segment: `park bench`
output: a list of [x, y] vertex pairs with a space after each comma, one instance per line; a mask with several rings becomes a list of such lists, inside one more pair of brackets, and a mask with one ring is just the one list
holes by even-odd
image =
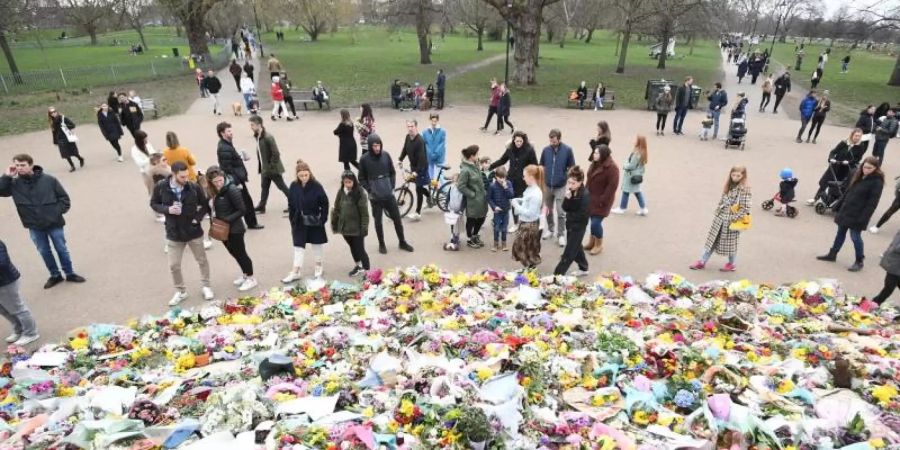
[[[614, 90], [607, 89], [604, 97], [603, 104], [604, 109], [614, 109], [616, 101], [616, 95]], [[578, 103], [576, 91], [572, 90], [567, 98], [567, 107], [578, 107]], [[584, 102], [585, 109], [592, 109], [594, 106], [594, 100], [593, 96], [589, 96]], [[574, 95], [576, 98], [572, 99]]]
[[[302, 104], [304, 109], [308, 111], [310, 103], [311, 104], [318, 106], [318, 102], [313, 98], [313, 94], [312, 90], [291, 90], [290, 92], [295, 104]], [[330, 102], [330, 98], [323, 101], [324, 108], [330, 110], [331, 108]]]
[[146, 117], [147, 111], [153, 111], [154, 118], [158, 118], [158, 111], [155, 102], [154, 98], [141, 98], [141, 109]]

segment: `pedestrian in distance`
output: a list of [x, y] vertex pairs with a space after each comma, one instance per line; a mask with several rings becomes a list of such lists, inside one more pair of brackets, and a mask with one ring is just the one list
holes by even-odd
[[898, 131], [898, 121], [893, 110], [888, 108], [883, 118], [879, 118], [879, 122], [874, 131], [874, 137], [873, 156], [879, 159], [881, 165], [883, 165], [885, 149], [890, 139], [896, 136]]
[[797, 134], [796, 141], [798, 143], [803, 143], [802, 135], [813, 116], [816, 107], [819, 102], [816, 96], [816, 91], [811, 90], [801, 102], [799, 108], [801, 122], [801, 126]]
[[[228, 122], [222, 122], [217, 125], [217, 133], [219, 140], [217, 147], [217, 154], [218, 166], [226, 175], [230, 177], [233, 183], [240, 187], [243, 201], [247, 205], [254, 205], [247, 186], [248, 178], [248, 174], [243, 160], [250, 158], [246, 154], [242, 155], [238, 153], [233, 144], [233, 130], [231, 126]], [[244, 217], [247, 227], [252, 230], [264, 229], [263, 225], [259, 224], [254, 209], [248, 207]]]
[[511, 108], [511, 95], [506, 84], [504, 83], [500, 83], [501, 96], [498, 105], [498, 114], [501, 119], [500, 128], [501, 129], [494, 133], [497, 134], [504, 129], [504, 123], [510, 127], [510, 134], [515, 133], [515, 127], [509, 120]]
[[441, 68], [439, 69], [437, 74], [436, 85], [437, 90], [436, 95], [436, 107], [439, 111], [444, 108], [445, 95], [446, 85], [446, 76]]
[[761, 86], [762, 96], [759, 108], [759, 112], [765, 112], [766, 107], [769, 105], [771, 98], [772, 93], [774, 90], [774, 81], [770, 72], [766, 77]]
[[246, 109], [252, 114], [253, 106], [252, 108], [251, 102], [256, 91], [255, 83], [252, 78], [245, 73], [241, 76], [240, 83], [240, 91], [242, 95]]
[[634, 194], [639, 204], [639, 208], [636, 214], [640, 216], [646, 216], [649, 212], [646, 206], [645, 199], [641, 189], [644, 182], [644, 178], [646, 167], [648, 163], [648, 148], [646, 138], [641, 135], [637, 135], [633, 150], [626, 161], [623, 165], [622, 188], [621, 200], [618, 208], [611, 209], [611, 213], [616, 214], [623, 214], [627, 209], [630, 194]]
[[[480, 128], [481, 131], [486, 131], [491, 120], [498, 111], [499, 103], [501, 94], [499, 85], [493, 77], [490, 81], [491, 89], [491, 94], [489, 103], [488, 114], [483, 127]], [[501, 117], [497, 114], [497, 131], [499, 132], [502, 126]]]
[[293, 263], [291, 272], [281, 282], [288, 284], [301, 279], [307, 245], [312, 250], [315, 261], [314, 279], [318, 280], [322, 279], [324, 272], [324, 246], [328, 241], [325, 226], [328, 219], [329, 203], [327, 195], [323, 187], [314, 177], [308, 164], [301, 160], [296, 163], [294, 173], [295, 179], [291, 184], [289, 191], [289, 220], [291, 227], [293, 246]]
[[370, 268], [370, 260], [365, 248], [365, 237], [367, 236], [369, 219], [368, 200], [365, 190], [361, 187], [355, 175], [349, 169], [341, 174], [342, 184], [335, 198], [334, 207], [331, 214], [332, 233], [341, 235], [349, 247], [355, 265], [347, 276], [354, 277], [364, 275]]
[[105, 140], [107, 140], [116, 152], [118, 162], [124, 162], [121, 147], [119, 141], [124, 134], [117, 112], [110, 107], [108, 103], [102, 103], [97, 113], [98, 126]]
[[713, 120], [713, 126], [712, 139], [715, 140], [718, 138], [719, 124], [719, 120], [721, 111], [728, 103], [727, 93], [722, 88], [722, 84], [716, 81], [713, 92], [708, 95], [709, 106], [708, 111]]
[[146, 189], [147, 189], [148, 195], [152, 195], [154, 184], [149, 171], [150, 163], [150, 158], [152, 154], [158, 153], [149, 142], [148, 134], [141, 130], [137, 130], [135, 136], [135, 143], [131, 149], [131, 154], [132, 158], [140, 172]]
[[213, 70], [209, 70], [205, 80], [207, 92], [208, 91], [213, 104], [213, 115], [222, 115], [219, 99], [219, 93], [222, 87], [221, 82], [215, 74]]
[[253, 66], [248, 58], [243, 66], [243, 70], [244, 72], [251, 81], [252, 82], [254, 82], [254, 73], [255, 67]]
[[0, 314], [12, 324], [13, 332], [5, 339], [7, 343], [18, 346], [24, 346], [36, 341], [40, 338], [35, 321], [21, 293], [19, 280], [22, 276], [12, 261], [5, 243], [0, 239]]
[[333, 134], [339, 138], [339, 144], [338, 161], [343, 164], [344, 171], [349, 171], [351, 165], [358, 170], [359, 166], [357, 160], [358, 153], [354, 133], [355, 127], [348, 110], [342, 109], [340, 113], [341, 120], [333, 132]]
[[671, 88], [667, 85], [663, 87], [663, 91], [658, 94], [654, 104], [657, 116], [656, 127], [656, 136], [663, 136], [668, 114], [672, 109], [674, 105], [674, 98], [671, 92]]
[[73, 130], [76, 124], [70, 119], [60, 114], [52, 105], [48, 110], [48, 121], [53, 141], [59, 150], [61, 158], [66, 160], [70, 166], [70, 172], [74, 172], [76, 168], [72, 158], [78, 159], [80, 167], [84, 167], [85, 160], [80, 154], [77, 144], [78, 138]]
[[773, 113], [777, 113], [777, 109], [786, 93], [791, 92], [791, 86], [790, 73], [786, 70], [780, 77], [776, 79], [774, 84], [775, 102], [773, 109]]
[[214, 166], [208, 169], [205, 175], [208, 183], [208, 189], [211, 197], [212, 215], [221, 224], [227, 224], [227, 234], [222, 241], [229, 253], [239, 265], [242, 274], [232, 282], [242, 292], [248, 291], [256, 287], [258, 283], [254, 275], [253, 263], [246, 250], [245, 239], [246, 228], [243, 219], [246, 210], [252, 206], [244, 203], [239, 189], [218, 167]]
[[829, 91], [825, 90], [819, 97], [813, 113], [809, 130], [806, 139], [806, 143], [810, 143], [810, 137], [812, 137], [812, 143], [815, 144], [820, 131], [828, 112], [830, 111], [831, 106], [831, 102], [828, 98]]
[[842, 60], [841, 73], [846, 73], [848, 72], [848, 68], [851, 58], [851, 57], [848, 53]]
[[275, 54], [270, 54], [270, 57], [267, 62], [267, 68], [270, 74], [270, 79], [280, 75], [284, 70], [279, 60], [275, 56]]
[[683, 84], [677, 89], [675, 99], [675, 116], [673, 120], [673, 132], [677, 135], [683, 135], [683, 124], [687, 114], [688, 109], [693, 108], [693, 78], [689, 76], [685, 78], [685, 79]]
[[168, 262], [174, 286], [176, 292], [169, 302], [169, 306], [176, 306], [186, 299], [188, 295], [182, 273], [181, 266], [185, 247], [189, 248], [199, 266], [201, 278], [201, 290], [204, 300], [214, 300], [214, 294], [210, 284], [210, 271], [204, 244], [204, 232], [202, 224], [205, 215], [209, 213], [209, 202], [202, 188], [188, 179], [188, 169], [186, 164], [179, 162], [171, 166], [172, 175], [155, 186], [150, 201], [151, 208], [156, 212], [165, 216]]
[[232, 60], [229, 66], [229, 70], [235, 82], [237, 91], [241, 93], [241, 78], [243, 71], [241, 65], [237, 63], [236, 59], [232, 59]]
[[359, 135], [359, 142], [361, 151], [361, 155], [365, 155], [368, 151], [368, 138], [370, 134], [374, 134], [375, 130], [375, 121], [371, 106], [367, 103], [363, 103], [360, 107], [360, 116], [354, 124]]

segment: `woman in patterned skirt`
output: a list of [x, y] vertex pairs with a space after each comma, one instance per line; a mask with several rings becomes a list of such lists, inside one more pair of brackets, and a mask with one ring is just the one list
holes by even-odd
[[544, 171], [542, 167], [537, 165], [530, 165], [525, 168], [523, 177], [527, 187], [521, 198], [516, 198], [511, 201], [511, 205], [515, 213], [519, 218], [519, 228], [512, 249], [513, 258], [521, 263], [525, 268], [533, 269], [541, 263], [541, 234], [539, 223], [543, 202]]

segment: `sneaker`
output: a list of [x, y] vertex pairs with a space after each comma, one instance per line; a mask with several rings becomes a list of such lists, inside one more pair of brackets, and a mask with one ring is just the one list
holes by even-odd
[[168, 254], [169, 248], [168, 244], [164, 244], [164, 253]]
[[179, 304], [183, 301], [188, 298], [188, 294], [185, 292], [176, 292], [170, 300], [168, 304], [170, 305], [168, 306], [175, 306]]
[[19, 346], [24, 346], [34, 342], [40, 339], [40, 335], [36, 334], [34, 335], [28, 336], [24, 336], [20, 337], [17, 341], [14, 342], [14, 345]]
[[560, 236], [558, 239], [558, 243], [559, 247], [565, 247], [567, 243], [567, 241], [566, 236]]
[[806, 201], [806, 205], [809, 206], [811, 206], [815, 204], [816, 200], [814, 199], [809, 199]]
[[736, 270], [736, 266], [733, 264], [729, 262], [730, 263], [726, 263], [723, 267], [719, 269], [719, 271], [724, 272], [733, 272]]
[[518, 225], [514, 224], [510, 224], [510, 225], [507, 230], [508, 233], [516, 233], [518, 229]]
[[358, 266], [357, 266], [347, 274], [350, 277], [355, 277], [360, 276], [365, 273], [365, 271], [362, 267]]
[[64, 281], [64, 278], [61, 276], [57, 276], [53, 277], [50, 277], [47, 281], [44, 286], [44, 289], [49, 289], [55, 286]]
[[213, 244], [212, 241], [213, 240], [207, 239], [205, 241], [204, 239], [203, 246], [205, 250], [207, 250], [211, 248]]
[[862, 262], [857, 261], [852, 265], [848, 268], [848, 271], [853, 272], [858, 272], [863, 269], [864, 266]]
[[16, 333], [12, 334], [5, 339], [7, 343], [13, 343], [20, 339], [21, 335]]
[[291, 271], [286, 277], [281, 280], [282, 283], [287, 284], [291, 283], [301, 278], [299, 272], [295, 272]]
[[876, 234], [879, 232], [879, 228], [876, 226], [871, 226], [868, 231], [872, 234]]
[[242, 275], [241, 276], [241, 277], [237, 279], [234, 280], [233, 283], [235, 286], [239, 286], [244, 283], [247, 278]]
[[625, 210], [621, 208], [614, 208], [609, 211], [613, 214], [617, 214], [619, 215], [624, 214]]
[[475, 249], [479, 248], [478, 245], [478, 243], [473, 239], [471, 238], [467, 240], [466, 245], [471, 248]]
[[163, 215], [157, 215], [155, 221], [159, 223], [165, 223], [165, 216]]
[[120, 156], [118, 156], [117, 159], [117, 161], [121, 163], [122, 162], [124, 162], [124, 157]]
[[414, 250], [412, 246], [411, 245], [404, 241], [399, 244], [399, 248], [402, 250], [409, 252], [414, 252]]
[[688, 267], [692, 270], [703, 270], [705, 267], [705, 263], [702, 261], [696, 261], [696, 262]]
[[588, 271], [579, 269], [578, 269], [571, 271], [570, 275], [576, 277], [581, 277], [586, 276], [590, 273]]
[[801, 143], [803, 142], [801, 138], [799, 137], [797, 137], [795, 141], [797, 143]]
[[647, 216], [649, 212], [650, 211], [646, 208], [642, 208], [638, 210], [636, 214], [640, 216]]
[[250, 290], [256, 287], [258, 284], [257, 280], [253, 278], [246, 278], [242, 284], [238, 287], [238, 290], [242, 292]]
[[546, 240], [552, 237], [553, 236], [553, 232], [548, 230], [545, 230], [542, 235], [541, 239], [544, 240]]
[[411, 213], [406, 217], [408, 217], [410, 221], [417, 222], [421, 220], [421, 215], [418, 213]]
[[208, 301], [213, 300], [215, 296], [214, 295], [213, 291], [210, 287], [204, 286], [201, 290], [204, 300]]

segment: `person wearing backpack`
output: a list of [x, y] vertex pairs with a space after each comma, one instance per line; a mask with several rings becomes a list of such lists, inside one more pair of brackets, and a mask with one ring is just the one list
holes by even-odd
[[413, 248], [405, 239], [404, 230], [398, 205], [393, 193], [396, 179], [396, 172], [390, 155], [382, 149], [382, 140], [377, 134], [371, 133], [368, 137], [367, 142], [369, 151], [364, 154], [359, 162], [359, 171], [358, 176], [360, 184], [368, 193], [372, 210], [372, 215], [379, 244], [379, 253], [386, 254], [387, 250], [385, 245], [382, 218], [385, 213], [393, 222], [400, 249], [409, 252], [414, 252]]

